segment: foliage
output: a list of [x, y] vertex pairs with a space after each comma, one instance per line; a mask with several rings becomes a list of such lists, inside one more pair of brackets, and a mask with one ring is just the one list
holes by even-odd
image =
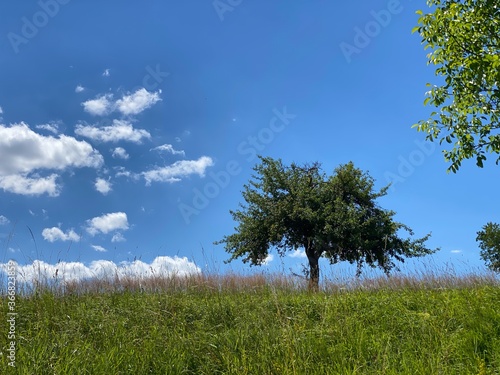
[[500, 272], [500, 224], [490, 222], [483, 226], [481, 231], [477, 232], [477, 236], [476, 241], [478, 241], [481, 249], [481, 258], [485, 261], [487, 266], [493, 271]]
[[[433, 7], [432, 13], [424, 14], [419, 10], [420, 17], [417, 25], [412, 31], [420, 33], [425, 49], [432, 49], [428, 56], [428, 63], [436, 66], [436, 75], [445, 79], [441, 86], [428, 84], [431, 88], [424, 102], [437, 108], [438, 112], [433, 112], [428, 120], [422, 120], [413, 126], [419, 130], [427, 133], [427, 139], [433, 141], [438, 139], [454, 145], [451, 149], [444, 151], [445, 160], [451, 163], [449, 170], [456, 172], [464, 159], [476, 158], [476, 164], [481, 168], [486, 157], [485, 153], [500, 153], [500, 119], [499, 115], [500, 91], [499, 84], [500, 76], [500, 6], [497, 0], [428, 0], [428, 5]], [[500, 155], [496, 162], [500, 162]]]
[[387, 273], [396, 266], [392, 259], [403, 262], [405, 257], [414, 257], [429, 254], [434, 252], [423, 245], [430, 235], [414, 240], [400, 238], [398, 234], [403, 229], [413, 234], [410, 228], [393, 220], [394, 212], [380, 208], [376, 203], [376, 199], [386, 194], [388, 186], [378, 192], [374, 191], [374, 180], [369, 175], [354, 167], [352, 162], [338, 167], [333, 175], [328, 177], [320, 171], [320, 166], [317, 162], [311, 165], [299, 166], [294, 163], [289, 166], [284, 166], [281, 160], [261, 157], [261, 163], [254, 168], [257, 173], [249, 183], [244, 186], [243, 197], [247, 205], [240, 204], [240, 210], [230, 212], [238, 225], [236, 233], [225, 237], [217, 243], [224, 243], [227, 251], [232, 254], [230, 260], [242, 257], [244, 262], [249, 262], [253, 265], [259, 265], [265, 260], [271, 247], [275, 247], [280, 255], [284, 256], [286, 252], [303, 248], [309, 261], [311, 286], [317, 286], [319, 279], [319, 257], [325, 257], [333, 264], [343, 261], [356, 263], [359, 275], [364, 264], [374, 267], [379, 267]]

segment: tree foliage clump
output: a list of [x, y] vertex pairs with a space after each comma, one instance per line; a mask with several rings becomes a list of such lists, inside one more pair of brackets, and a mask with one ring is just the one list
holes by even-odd
[[[429, 120], [422, 120], [414, 125], [420, 131], [427, 133], [427, 139], [431, 141], [439, 140], [452, 145], [450, 149], [444, 151], [445, 160], [451, 163], [449, 169], [453, 172], [458, 171], [464, 159], [475, 158], [477, 166], [482, 167], [486, 152], [500, 154], [500, 119], [499, 115], [500, 93], [500, 3], [496, 0], [427, 0], [428, 5], [432, 7], [432, 13], [425, 14], [421, 11], [416, 12], [420, 15], [417, 25], [413, 31], [418, 31], [426, 48], [431, 50], [428, 56], [428, 63], [436, 66], [436, 75], [444, 79], [444, 83], [440, 85], [426, 84], [431, 88], [423, 104], [435, 106], [438, 111], [432, 112]], [[500, 160], [500, 156], [496, 159], [497, 165]]]
[[485, 261], [487, 267], [493, 271], [500, 272], [500, 224], [490, 222], [483, 226], [481, 231], [477, 232], [477, 236], [476, 241], [479, 241], [479, 246], [481, 250], [480, 254], [481, 258]]
[[380, 268], [388, 274], [396, 265], [394, 260], [403, 262], [405, 257], [417, 257], [435, 252], [424, 246], [430, 235], [415, 240], [400, 237], [400, 233], [403, 229], [413, 235], [412, 230], [407, 226], [393, 220], [395, 212], [383, 209], [376, 203], [376, 199], [387, 194], [388, 186], [375, 192], [373, 178], [354, 166], [353, 162], [337, 167], [333, 175], [327, 177], [320, 169], [320, 163], [301, 166], [293, 163], [289, 166], [283, 165], [282, 161], [261, 157], [261, 163], [254, 168], [255, 174], [250, 182], [244, 186], [243, 197], [247, 204], [240, 204], [240, 210], [230, 211], [237, 224], [236, 233], [225, 237], [217, 243], [224, 243], [227, 251], [232, 254], [230, 260], [242, 257], [244, 262], [253, 265], [261, 265], [268, 255], [270, 248], [275, 248], [281, 257], [289, 251], [304, 249], [309, 263], [309, 278], [312, 286], [317, 287], [319, 280], [319, 258], [325, 257], [333, 264], [344, 261], [357, 265], [357, 275], [361, 273], [363, 265]]

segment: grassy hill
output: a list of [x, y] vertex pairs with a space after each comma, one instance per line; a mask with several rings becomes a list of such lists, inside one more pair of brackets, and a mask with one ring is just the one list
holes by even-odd
[[383, 278], [365, 281], [347, 288], [332, 284], [315, 293], [309, 292], [300, 282], [278, 277], [228, 275], [219, 277], [211, 276], [134, 281], [93, 281], [68, 285], [64, 288], [39, 288], [29, 293], [19, 293], [16, 297], [16, 369], [9, 368], [7, 358], [9, 325], [7, 318], [8, 306], [4, 290], [0, 310], [1, 353], [0, 373], [35, 374], [354, 374], [500, 374], [500, 286], [493, 277], [473, 277]]

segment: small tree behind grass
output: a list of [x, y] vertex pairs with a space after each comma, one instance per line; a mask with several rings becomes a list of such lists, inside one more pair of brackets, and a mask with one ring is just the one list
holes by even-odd
[[357, 264], [357, 274], [360, 275], [363, 265], [380, 268], [388, 274], [396, 265], [393, 260], [403, 262], [406, 257], [417, 257], [433, 253], [425, 244], [430, 235], [414, 240], [400, 237], [400, 231], [406, 231], [413, 236], [412, 230], [407, 226], [392, 219], [396, 212], [383, 209], [375, 202], [377, 198], [386, 195], [388, 186], [376, 193], [373, 178], [355, 167], [352, 162], [338, 167], [333, 175], [327, 176], [321, 172], [319, 163], [301, 166], [293, 163], [289, 166], [283, 165], [282, 161], [261, 157], [261, 163], [254, 168], [256, 174], [250, 182], [244, 186], [243, 197], [246, 204], [240, 204], [240, 210], [230, 212], [237, 224], [236, 233], [225, 237], [215, 244], [225, 243], [225, 250], [232, 254], [229, 261], [243, 256], [243, 262], [258, 265], [262, 264], [268, 255], [270, 248], [275, 248], [280, 256], [284, 256], [287, 252], [304, 248], [310, 268], [308, 274], [311, 288], [317, 289], [320, 275], [319, 258], [325, 257], [333, 264], [343, 261]]
[[490, 222], [483, 226], [481, 231], [477, 232], [477, 236], [476, 241], [479, 241], [479, 246], [481, 250], [480, 255], [485, 262], [488, 268], [496, 272], [500, 272], [500, 224]]

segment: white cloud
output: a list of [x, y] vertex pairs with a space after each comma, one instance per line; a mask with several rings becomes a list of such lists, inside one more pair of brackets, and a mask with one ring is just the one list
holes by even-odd
[[49, 136], [43, 136], [34, 132], [25, 123], [21, 123], [7, 127], [0, 125], [0, 165], [0, 176], [7, 176], [13, 174], [18, 174], [29, 173], [38, 169], [53, 169], [62, 170], [68, 167], [100, 167], [103, 163], [103, 157], [88, 143], [84, 141], [79, 141], [72, 137], [61, 135], [57, 137]]
[[85, 111], [92, 115], [97, 116], [101, 116], [106, 115], [110, 113], [114, 110], [114, 103], [112, 102], [113, 96], [112, 94], [106, 94], [98, 97], [94, 99], [86, 101], [82, 105]]
[[114, 234], [111, 240], [111, 242], [122, 242], [126, 241], [125, 237], [119, 232]]
[[94, 126], [80, 124], [76, 126], [75, 132], [76, 134], [96, 141], [107, 142], [129, 141], [136, 143], [141, 143], [143, 138], [150, 139], [151, 137], [150, 133], [143, 129], [135, 129], [130, 122], [115, 119], [111, 126], [98, 127]]
[[54, 174], [43, 177], [33, 172], [46, 169], [63, 170], [70, 167], [90, 167], [99, 168], [103, 163], [103, 156], [88, 143], [84, 141], [79, 141], [72, 137], [61, 135], [57, 137], [51, 136], [43, 136], [33, 131], [24, 122], [7, 127], [0, 124], [0, 173], [0, 188], [16, 194], [29, 195], [47, 194], [51, 196], [58, 196], [60, 188], [56, 182], [58, 175]]
[[82, 105], [87, 113], [96, 116], [102, 116], [107, 115], [115, 111], [117, 111], [124, 115], [136, 115], [149, 108], [161, 100], [160, 96], [161, 90], [154, 92], [150, 92], [144, 88], [140, 88], [134, 93], [122, 96], [122, 98], [114, 101], [113, 94], [102, 94], [94, 99], [83, 102]]
[[304, 250], [297, 249], [288, 255], [291, 257], [294, 258], [305, 258], [307, 257], [306, 254]]
[[51, 174], [50, 176], [44, 177], [29, 178], [22, 175], [14, 175], [0, 176], [0, 189], [16, 194], [36, 196], [44, 194], [47, 194], [52, 197], [57, 197], [60, 193], [60, 186], [57, 185], [56, 178], [59, 176], [55, 174]]
[[124, 168], [126, 167], [118, 166], [113, 169], [117, 170], [115, 177], [124, 177], [137, 179], [138, 177], [138, 176], [129, 171]]
[[104, 247], [97, 245], [91, 245], [94, 250], [100, 252], [107, 252], [107, 251]]
[[107, 77], [110, 76], [110, 69], [108, 68], [109, 69], [105, 69], [102, 75], [103, 76]]
[[186, 160], [178, 161], [169, 166], [158, 168], [148, 171], [142, 173], [147, 185], [149, 185], [153, 182], [171, 182], [169, 183], [180, 181], [181, 178], [193, 174], [197, 174], [201, 177], [203, 177], [206, 169], [214, 164], [212, 159], [206, 156], [202, 156], [197, 160]]
[[266, 258], [263, 260], [262, 260], [260, 264], [264, 266], [266, 266], [270, 264], [274, 259], [274, 256], [272, 254], [268, 254]]
[[200, 268], [190, 261], [185, 257], [180, 258], [180, 257], [159, 256], [150, 264], [137, 260], [133, 262], [122, 262], [119, 267], [124, 271], [122, 274], [130, 276], [136, 276], [146, 278], [151, 277], [174, 276], [182, 276], [198, 274], [201, 272]]
[[10, 223], [9, 219], [6, 217], [2, 215], [0, 215], [0, 225], [6, 225]]
[[[159, 256], [150, 263], [147, 263], [137, 260], [133, 262], [122, 262], [118, 265], [111, 261], [105, 260], [99, 260], [91, 262], [88, 266], [80, 262], [59, 262], [55, 264], [50, 264], [40, 260], [36, 260], [31, 264], [17, 266], [18, 278], [18, 282], [26, 282], [30, 283], [39, 280], [51, 280], [55, 278], [68, 282], [73, 281], [79, 281], [91, 278], [105, 279], [126, 278], [135, 278], [139, 279], [155, 277], [163, 277], [196, 275], [201, 273], [201, 269], [185, 257], [179, 257]], [[0, 272], [7, 273], [9, 265], [6, 263], [0, 265]]]
[[80, 236], [72, 229], [64, 233], [60, 228], [56, 227], [51, 227], [53, 228], [47, 228], [43, 229], [42, 234], [43, 238], [48, 241], [50, 242], [54, 242], [58, 240], [63, 241], [72, 241], [77, 242], [80, 240]]
[[124, 148], [120, 147], [116, 147], [112, 152], [112, 157], [126, 160], [129, 158], [129, 155]]
[[89, 234], [94, 235], [100, 232], [106, 234], [112, 231], [119, 230], [127, 230], [129, 227], [126, 213], [120, 212], [116, 212], [103, 215], [99, 217], [95, 217], [92, 219], [86, 221], [88, 225], [87, 230]]
[[95, 189], [99, 192], [104, 195], [106, 195], [113, 189], [111, 188], [112, 184], [110, 182], [101, 178], [97, 178], [94, 185]]
[[462, 250], [457, 250], [459, 249], [455, 250], [451, 250], [451, 253], [455, 254], [462, 253]]
[[116, 101], [117, 110], [126, 115], [135, 115], [140, 113], [146, 109], [149, 108], [162, 99], [158, 96], [162, 91], [154, 92], [150, 92], [143, 88], [138, 90], [134, 93], [129, 95], [124, 96], [123, 98]]
[[36, 128], [48, 131], [54, 134], [57, 134], [58, 132], [58, 124], [56, 123], [52, 123], [48, 124], [36, 125]]
[[174, 155], [181, 155], [185, 156], [185, 154], [184, 150], [175, 150], [171, 144], [163, 144], [163, 145], [153, 148], [149, 151], [163, 151], [168, 152]]
[[77, 85], [75, 89], [76, 94], [77, 93], [80, 93], [84, 91], [86, 89], [83, 86], [79, 85]]

